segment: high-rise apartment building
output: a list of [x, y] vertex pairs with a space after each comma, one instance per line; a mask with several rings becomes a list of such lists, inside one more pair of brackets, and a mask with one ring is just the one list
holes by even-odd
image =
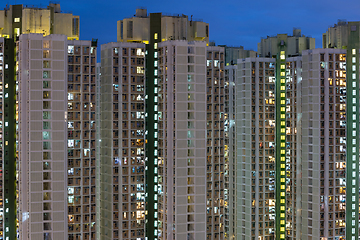
[[274, 238], [275, 228], [275, 166], [274, 166], [275, 154], [275, 59], [267, 58], [248, 58], [242, 61], [238, 61], [236, 96], [237, 96], [236, 107], [236, 130], [238, 135], [241, 134], [237, 144], [237, 175], [238, 183], [236, 191], [237, 193], [237, 221], [240, 227], [237, 231], [236, 239], [270, 239]]
[[79, 40], [79, 16], [74, 16], [73, 14], [61, 12], [60, 5], [59, 3], [51, 3], [46, 8], [42, 7], [29, 6], [25, 5], [14, 5], [6, 6], [5, 10], [0, 10], [0, 37], [11, 38], [15, 38], [21, 34], [38, 33], [45, 35], [54, 34], [62, 34], [66, 35], [68, 39], [74, 39]]
[[359, 128], [358, 100], [359, 88], [359, 22], [349, 22], [348, 29], [348, 40], [347, 50], [337, 49], [318, 49], [305, 52], [303, 56], [303, 86], [302, 90], [303, 100], [302, 108], [303, 142], [302, 160], [303, 164], [303, 176], [302, 199], [303, 205], [308, 203], [308, 207], [303, 209], [303, 220], [302, 233], [319, 239], [358, 239], [358, 206], [359, 196], [358, 192], [359, 146], [358, 128]]
[[279, 34], [275, 36], [267, 36], [267, 38], [263, 38], [259, 44], [258, 42], [258, 48], [257, 52], [260, 57], [271, 57], [275, 56], [279, 53], [278, 50], [278, 40], [281, 39], [286, 41], [286, 57], [297, 56], [301, 55], [301, 51], [308, 49], [315, 49], [315, 38], [307, 37], [301, 34], [301, 29], [296, 29], [294, 28], [292, 37], [285, 34]]
[[100, 239], [137, 239], [145, 239], [145, 122], [145, 44], [139, 43], [109, 43], [101, 46], [101, 95], [100, 99], [101, 119], [99, 128], [101, 133], [100, 152], [101, 159], [100, 172]]
[[[16, 82], [3, 83], [3, 89], [16, 89], [16, 119], [10, 119], [6, 117], [9, 113], [5, 111], [4, 125], [4, 135], [5, 157], [11, 153], [5, 147], [11, 145], [16, 146], [17, 196], [17, 202], [18, 206], [17, 219], [19, 225], [18, 234], [20, 239], [65, 239], [67, 231], [67, 209], [66, 162], [67, 158], [66, 151], [66, 129], [67, 125], [66, 112], [66, 86], [67, 54], [66, 50], [67, 38], [63, 35], [53, 35], [44, 37], [37, 34], [21, 35], [17, 45], [16, 72], [18, 77]], [[8, 128], [16, 128], [16, 138], [7, 140]], [[5, 218], [4, 239], [15, 239], [13, 234], [11, 237]], [[7, 99], [11, 97], [10, 93], [4, 93], [4, 106], [15, 99]], [[5, 213], [9, 210], [5, 205]]]
[[[95, 239], [95, 103], [95, 80], [96, 42], [68, 40], [66, 35], [50, 35], [45, 37], [41, 34], [22, 34], [16, 44], [16, 58], [14, 63], [4, 63], [5, 72], [2, 86], [4, 90], [3, 102], [4, 110], [3, 128], [4, 176], [4, 228], [3, 235], [4, 239], [15, 239], [17, 234], [21, 239]], [[15, 165], [16, 191], [12, 190], [9, 176]], [[16, 70], [16, 82], [11, 75], [11, 67]], [[10, 155], [13, 150], [16, 154], [16, 165]], [[4, 47], [13, 51], [13, 47], [9, 44]], [[5, 54], [4, 59], [12, 59]], [[13, 139], [8, 135], [13, 131]], [[12, 204], [10, 197], [14, 199]]]
[[[67, 56], [67, 39], [79, 39], [79, 17], [71, 14], [61, 12], [59, 4], [51, 3], [47, 8], [18, 5], [11, 5], [0, 12], [0, 34], [2, 46], [1, 86], [3, 94], [2, 113], [1, 125], [4, 126], [2, 149], [3, 154], [2, 165], [4, 174], [2, 176], [3, 187], [1, 201], [2, 205], [1, 232], [3, 239], [11, 240], [19, 237], [23, 239], [33, 238], [42, 239], [67, 238], [67, 216], [62, 220], [61, 215], [67, 213], [66, 196], [66, 187], [62, 190], [61, 185], [67, 182], [60, 175], [64, 173], [59, 161], [66, 163], [67, 157], [62, 156], [66, 151], [66, 138], [60, 139], [58, 130], [66, 119], [60, 120], [59, 111], [63, 111], [62, 116], [66, 116], [66, 109], [62, 109], [58, 102], [60, 91], [66, 93], [66, 89], [59, 85], [62, 80], [66, 82], [67, 72], [66, 60]], [[35, 121], [42, 116], [44, 123], [43, 129], [39, 127], [40, 122]], [[44, 80], [43, 93], [39, 94], [42, 87], [34, 82], [40, 83], [40, 79]], [[44, 166], [35, 163], [43, 150], [40, 160], [44, 161]], [[38, 33], [42, 35], [25, 35], [18, 41], [19, 35], [28, 33]], [[65, 34], [68, 36], [55, 35], [45, 38], [48, 34]], [[43, 113], [34, 113], [43, 106]], [[42, 98], [44, 103], [33, 101]], [[25, 173], [34, 169], [34, 174]], [[63, 104], [67, 99], [60, 99]], [[50, 162], [54, 160], [54, 167]], [[65, 220], [66, 225], [61, 227]], [[50, 85], [53, 80], [55, 85]], [[64, 53], [64, 59], [60, 56]], [[43, 180], [43, 186], [39, 186]], [[44, 82], [49, 82], [48, 86]], [[63, 78], [58, 77], [62, 74]], [[23, 109], [20, 113], [19, 108]], [[51, 86], [55, 86], [54, 90]], [[66, 130], [62, 129], [62, 133]]]
[[286, 44], [285, 39], [278, 41], [279, 53], [276, 59], [264, 58], [250, 58], [238, 61], [237, 69], [237, 107], [236, 118], [238, 141], [237, 178], [240, 183], [237, 190], [237, 199], [238, 225], [242, 226], [237, 231], [238, 239], [284, 239], [301, 239], [305, 236], [314, 239], [358, 239], [358, 171], [359, 167], [358, 154], [358, 97], [359, 91], [358, 83], [359, 73], [359, 22], [348, 22], [347, 50], [335, 49], [319, 49], [302, 51], [302, 56], [286, 58], [286, 48], [281, 49], [282, 42]]
[[[206, 33], [202, 38], [196, 27], [204, 26], [204, 34], [208, 25], [188, 21], [186, 16], [164, 16], [159, 13], [147, 15], [145, 10], [137, 10], [136, 18], [120, 20], [122, 37], [118, 43], [110, 43], [102, 46], [101, 97], [101, 168], [101, 238], [109, 238], [120, 236], [124, 239], [130, 238], [150, 239], [229, 239], [229, 206], [228, 149], [224, 131], [225, 117], [225, 108], [224, 47], [207, 47]], [[125, 38], [123, 27], [130, 25], [139, 26], [135, 21], [146, 21], [145, 25], [135, 31], [133, 39]], [[171, 25], [179, 35], [169, 36]], [[191, 35], [194, 30], [198, 31], [195, 36]]]
[[78, 240], [79, 239], [96, 239], [95, 233], [96, 199], [96, 120], [96, 57], [97, 41], [87, 41], [69, 40], [67, 43], [67, 63], [68, 67], [67, 76], [67, 116], [68, 120], [67, 131], [67, 152], [68, 158], [67, 167], [68, 199], [67, 197], [68, 209], [68, 239]]
[[302, 64], [303, 68], [302, 81], [302, 162], [302, 204], [306, 206], [302, 211], [303, 216], [302, 225], [301, 233], [319, 239], [337, 239], [345, 237], [346, 207], [346, 147], [347, 138], [346, 129], [346, 82], [346, 51], [339, 49], [317, 49], [309, 51], [305, 51], [303, 55]]
[[229, 224], [230, 215], [229, 210], [230, 187], [229, 168], [231, 163], [229, 159], [229, 139], [225, 133], [225, 122], [228, 116], [225, 111], [225, 85], [225, 55], [223, 47], [212, 46], [207, 48], [207, 56], [206, 89], [207, 93], [206, 97], [207, 121], [207, 133], [206, 137], [207, 143], [207, 173], [206, 177], [207, 183], [206, 193], [207, 197], [207, 239], [211, 240], [218, 239], [230, 239], [229, 231], [231, 232]]
[[[146, 94], [146, 89], [150, 94], [149, 83], [145, 81], [145, 44], [137, 43], [110, 43], [102, 46], [101, 115], [101, 151], [102, 159], [101, 176], [102, 202], [101, 237], [105, 239], [120, 236], [124, 239], [151, 237], [153, 232], [146, 231], [145, 223], [152, 219], [156, 234], [153, 239], [224, 239], [227, 228], [226, 214], [228, 206], [224, 199], [229, 193], [226, 187], [227, 166], [225, 153], [224, 118], [224, 53], [222, 47], [207, 47], [205, 42], [179, 41], [162, 42], [158, 44], [154, 62], [155, 74], [154, 86], [151, 90], [154, 95]], [[150, 133], [154, 138], [153, 177], [149, 178], [147, 174], [150, 158], [146, 146]], [[145, 200], [152, 188], [147, 187], [152, 180], [155, 190], [152, 200]], [[155, 112], [151, 114], [148, 105], [144, 104], [147, 98], [153, 101]], [[154, 211], [151, 216], [145, 208], [151, 201], [154, 206]], [[151, 118], [155, 121], [151, 126], [146, 118]]]
[[236, 117], [237, 141], [237, 177], [238, 181], [237, 196], [237, 211], [238, 223], [241, 227], [237, 232], [237, 239], [296, 239], [300, 237], [299, 229], [301, 217], [299, 212], [301, 208], [300, 196], [301, 176], [298, 171], [301, 166], [300, 152], [301, 146], [300, 135], [300, 124], [297, 119], [300, 112], [301, 95], [299, 94], [301, 75], [301, 57], [295, 57], [287, 58], [287, 36], [278, 36], [277, 43], [278, 49], [276, 58], [249, 58], [242, 60], [238, 60], [236, 89], [237, 103]]
[[[314, 39], [302, 35], [296, 28], [292, 37], [282, 34], [262, 40], [259, 44], [260, 56], [242, 49], [208, 45], [209, 24], [181, 15], [147, 14], [146, 9], [137, 9], [136, 16], [118, 21], [118, 41], [101, 46], [101, 68], [96, 62], [97, 41], [78, 41], [79, 17], [60, 12], [60, 4], [51, 3], [46, 9], [15, 5], [0, 11], [0, 133], [1, 162], [0, 167], [0, 239], [81, 240], [99, 239], [150, 240], [191, 239], [195, 240], [248, 239], [260, 240], [283, 239], [358, 239], [359, 199], [359, 22], [340, 23], [336, 35], [331, 28], [324, 36], [327, 47], [348, 49], [310, 49], [314, 47]], [[240, 56], [237, 65], [224, 66]]]

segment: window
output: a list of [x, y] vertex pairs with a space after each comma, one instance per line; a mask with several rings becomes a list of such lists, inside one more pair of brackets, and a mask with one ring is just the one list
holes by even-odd
[[50, 138], [50, 132], [46, 131], [43, 131], [43, 139], [45, 140], [49, 140]]
[[43, 58], [50, 58], [50, 51], [48, 50], [44, 50], [43, 53]]
[[51, 168], [50, 162], [44, 162], [43, 165], [43, 170], [50, 170]]
[[[43, 149], [46, 150], [51, 149], [51, 143], [49, 142], [43, 142]], [[46, 190], [48, 189], [43, 189]]]
[[50, 122], [44, 121], [43, 124], [43, 129], [51, 129], [50, 124]]
[[43, 99], [49, 99], [50, 97], [50, 92], [48, 91], [43, 91]]
[[43, 160], [46, 160], [51, 159], [51, 153], [49, 152], [43, 152]]
[[43, 223], [44, 227], [44, 230], [51, 230], [51, 223]]
[[43, 101], [43, 109], [50, 109], [50, 101]]
[[14, 22], [20, 22], [20, 18], [14, 18]]
[[43, 68], [50, 68], [50, 61], [46, 60], [44, 61], [43, 62]]
[[43, 203], [43, 210], [51, 210], [51, 203]]
[[51, 72], [49, 71], [43, 71], [43, 78], [46, 79], [50, 78], [51, 76]]
[[43, 111], [43, 119], [51, 119], [51, 112], [49, 111]]
[[48, 41], [43, 41], [43, 48], [50, 48], [50, 41], [46, 40]]
[[74, 54], [74, 46], [68, 46], [68, 54]]
[[51, 190], [51, 183], [49, 182], [43, 182], [43, 190]]
[[19, 36], [20, 34], [20, 28], [14, 28], [14, 35]]

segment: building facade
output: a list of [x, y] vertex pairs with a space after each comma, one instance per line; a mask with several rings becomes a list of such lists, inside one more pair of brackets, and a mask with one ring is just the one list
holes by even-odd
[[[67, 51], [66, 53], [67, 39], [65, 35], [53, 35], [45, 37], [37, 34], [21, 35], [17, 46], [18, 52], [16, 62], [17, 67], [16, 96], [16, 119], [5, 119], [5, 136], [10, 120], [16, 127], [16, 141], [9, 139], [4, 142], [5, 146], [11, 144], [16, 145], [17, 164], [16, 163], [18, 204], [17, 217], [19, 230], [18, 234], [20, 239], [65, 239], [67, 231], [67, 209], [66, 162], [67, 158], [66, 133], [67, 122], [66, 115], [66, 74], [67, 68], [66, 61]], [[6, 227], [4, 239], [14, 239], [14, 236], [9, 236]], [[9, 83], [4, 83], [4, 89], [11, 87]], [[6, 106], [9, 95], [5, 93], [5, 104]]]
[[346, 49], [346, 48], [348, 44], [348, 22], [341, 20], [340, 19], [336, 25], [335, 23], [333, 27], [329, 27], [325, 34], [323, 32], [322, 39], [322, 47], [325, 48], [333, 48]]
[[68, 158], [67, 167], [68, 199], [67, 197], [68, 209], [68, 239], [87, 239], [85, 240], [95, 239], [96, 205], [96, 102], [96, 57], [97, 41], [87, 41], [69, 40], [67, 43], [67, 63], [68, 67], [67, 76], [67, 116], [68, 120], [67, 131], [67, 152]]
[[[225, 152], [224, 124], [225, 120], [224, 97], [224, 50], [220, 47], [206, 47], [206, 42], [190, 42], [181, 40], [161, 42], [157, 45], [155, 53], [147, 53], [154, 57], [153, 63], [154, 85], [150, 86], [149, 80], [145, 82], [145, 44], [137, 43], [111, 43], [102, 46], [101, 114], [101, 150], [102, 166], [101, 170], [102, 206], [102, 238], [122, 235], [122, 239], [138, 237], [142, 239], [155, 233], [154, 239], [222, 239], [226, 236], [227, 224], [224, 217], [228, 210], [228, 203], [223, 199], [230, 194], [226, 188], [228, 162]], [[149, 231], [144, 224], [153, 220], [154, 231]], [[156, 189], [151, 201], [147, 198], [151, 189]], [[152, 141], [154, 149], [149, 151], [146, 144]], [[154, 203], [153, 214], [145, 208]], [[153, 187], [144, 188], [152, 180]], [[146, 99], [153, 102], [153, 107], [146, 103]], [[146, 172], [153, 168], [151, 178]], [[115, 229], [105, 228], [112, 223]], [[151, 125], [149, 119], [155, 120]], [[122, 177], [116, 175], [121, 171]], [[149, 161], [155, 164], [149, 166]]]
[[251, 50], [245, 50], [243, 46], [237, 47], [228, 46], [224, 45], [219, 45], [225, 48], [225, 64], [226, 66], [231, 65], [236, 65], [237, 63], [237, 59], [240, 59], [252, 57], [257, 57], [257, 53], [255, 51]]
[[110, 43], [102, 46], [101, 73], [101, 93], [100, 102], [101, 114], [100, 131], [101, 137], [100, 148], [101, 163], [100, 182], [100, 225], [100, 239], [112, 239], [116, 238], [127, 239], [139, 238], [145, 240], [145, 114], [145, 64], [145, 44], [137, 43]]
[[[237, 205], [238, 223], [241, 227], [237, 233], [238, 239], [278, 239], [301, 239], [305, 238], [320, 239], [358, 239], [358, 233], [358, 164], [358, 96], [359, 26], [358, 22], [348, 22], [348, 49], [319, 49], [302, 51], [302, 56], [287, 58], [286, 49], [281, 50], [282, 41], [278, 42], [279, 54], [276, 59], [264, 58], [250, 58], [238, 61], [236, 93], [238, 100], [236, 118], [238, 152], [237, 166], [238, 174]], [[262, 185], [264, 180], [271, 185]], [[267, 159], [274, 159], [269, 163]], [[275, 71], [269, 69], [270, 65]]]
[[51, 3], [46, 8], [42, 7], [29, 6], [25, 5], [14, 5], [6, 6], [4, 10], [0, 10], [0, 37], [11, 38], [17, 38], [20, 34], [39, 33], [44, 35], [55, 34], [62, 34], [66, 35], [68, 39], [72, 39], [79, 40], [79, 16], [74, 16], [73, 14], [61, 12], [60, 3]]
[[275, 56], [279, 53], [278, 50], [278, 40], [281, 39], [286, 42], [286, 57], [299, 56], [303, 50], [310, 49], [315, 49], [315, 38], [307, 37], [301, 34], [301, 29], [294, 28], [292, 37], [285, 34], [278, 34], [275, 36], [267, 36], [267, 38], [263, 38], [259, 44], [258, 42], [258, 48], [257, 52], [260, 57], [271, 57]]
[[[196, 20], [191, 17], [190, 21], [188, 20], [188, 16], [182, 14], [172, 15], [168, 15], [160, 13], [161, 30], [158, 34], [162, 36], [160, 41], [175, 40], [200, 41], [204, 41], [209, 42], [209, 24], [204, 22], [201, 20]], [[138, 42], [149, 43], [151, 39], [150, 31], [151, 27], [150, 14], [147, 14], [147, 9], [136, 9], [136, 13], [134, 17], [122, 19], [117, 22], [117, 42]]]

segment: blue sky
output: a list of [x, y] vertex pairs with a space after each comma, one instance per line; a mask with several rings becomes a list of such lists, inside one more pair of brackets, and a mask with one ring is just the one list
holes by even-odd
[[[233, 46], [243, 46], [247, 49], [257, 50], [257, 44], [262, 37], [285, 33], [291, 34], [294, 27], [301, 28], [303, 35], [315, 37], [316, 41], [316, 47], [321, 47], [321, 37], [328, 27], [334, 25], [340, 19], [351, 21], [360, 21], [360, 0], [305, 0], [299, 1], [261, 0], [239, 1], [189, 0], [176, 1], [154, 0], [141, 1], [87, 0], [64, 0], [60, 2], [62, 11], [70, 11], [75, 15], [80, 15], [80, 38], [87, 41], [97, 37], [99, 44], [116, 41], [116, 25], [118, 20], [134, 15], [137, 7], [145, 7], [149, 12], [161, 12], [171, 14], [184, 14], [203, 21], [210, 24], [210, 40], [214, 40], [218, 44], [223, 44]], [[49, 1], [35, 0], [15, 1], [3, 1], [2, 8], [7, 4], [25, 4], [39, 6], [47, 6]]]

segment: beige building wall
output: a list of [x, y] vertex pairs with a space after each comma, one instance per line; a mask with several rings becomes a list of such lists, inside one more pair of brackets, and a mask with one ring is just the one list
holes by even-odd
[[[192, 18], [189, 21], [188, 16], [184, 15], [168, 15], [162, 14], [161, 25], [161, 35], [162, 41], [173, 40], [202, 41], [209, 42], [209, 24], [202, 21], [193, 21]], [[117, 22], [117, 42], [140, 42], [149, 43], [150, 19], [146, 9], [137, 9], [135, 16], [130, 18], [126, 18]]]
[[[49, 35], [50, 33], [50, 10], [46, 9], [30, 8], [26, 8], [22, 10], [22, 33], [40, 33], [45, 35]], [[9, 23], [11, 18], [8, 19]]]
[[37, 33], [43, 34], [45, 36], [51, 34], [65, 34], [69, 40], [74, 39], [79, 41], [79, 16], [75, 16], [70, 13], [63, 13], [60, 8], [60, 4], [56, 3], [51, 3], [46, 8], [23, 5], [11, 5], [3, 10], [0, 10], [0, 37], [9, 37], [11, 38], [20, 34]]
[[307, 37], [305, 35], [301, 35], [301, 29], [294, 29], [292, 37], [285, 34], [278, 34], [275, 36], [267, 36], [267, 38], [263, 38], [258, 44], [258, 48], [257, 52], [260, 57], [272, 57], [278, 53], [278, 39], [284, 39], [286, 46], [287, 46], [286, 53], [288, 57], [297, 56], [301, 55], [302, 51], [308, 49], [315, 49], [315, 38]]
[[348, 44], [348, 22], [342, 20], [338, 20], [338, 23], [333, 26], [334, 27], [329, 27], [327, 31], [322, 35], [322, 47], [325, 48], [331, 48], [346, 49]]
[[18, 170], [19, 178], [18, 183], [19, 205], [18, 214], [20, 239], [67, 239], [67, 173], [66, 169], [67, 159], [66, 131], [67, 123], [67, 117], [66, 74], [67, 70], [66, 59], [67, 40], [65, 35], [53, 35], [45, 37], [40, 34], [20, 35], [18, 62], [18, 92], [17, 96], [18, 108]]

